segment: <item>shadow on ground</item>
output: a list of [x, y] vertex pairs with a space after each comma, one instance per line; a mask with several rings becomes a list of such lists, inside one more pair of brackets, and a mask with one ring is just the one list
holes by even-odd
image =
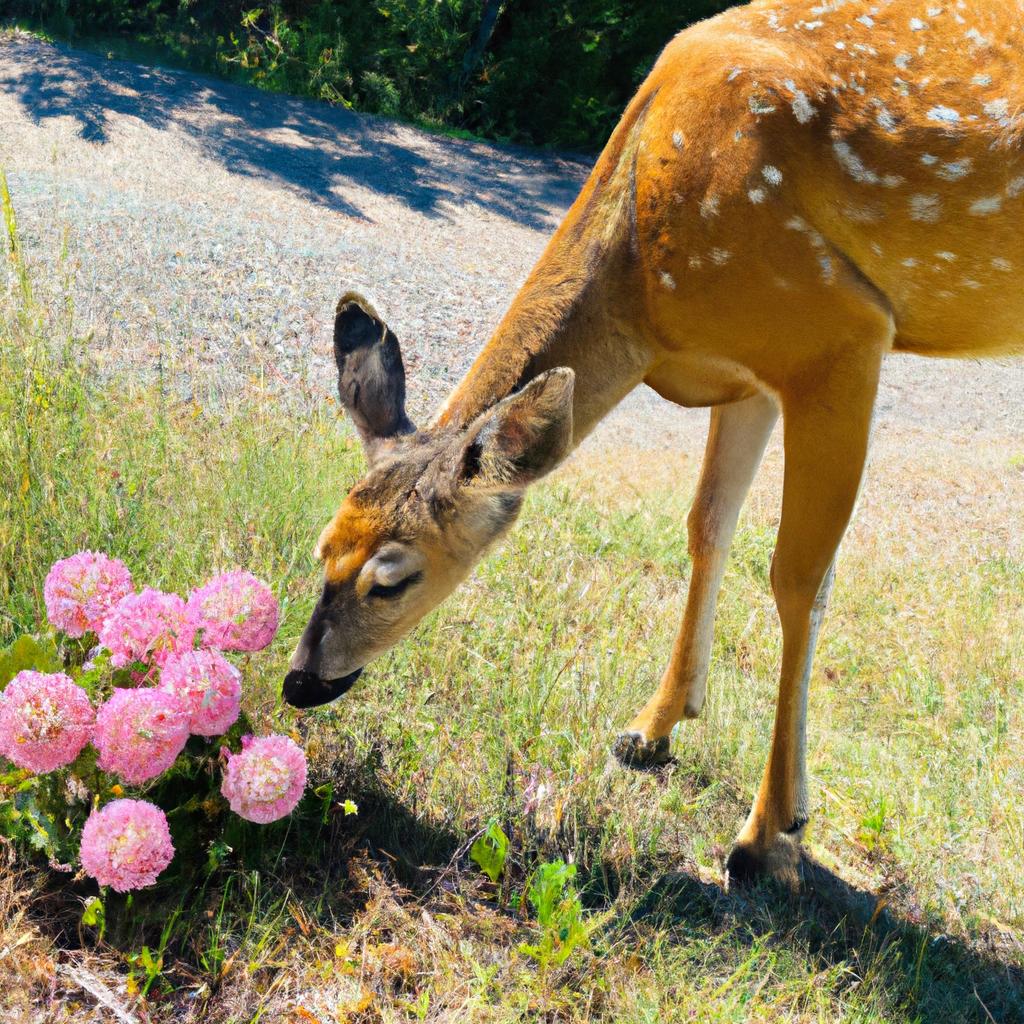
[[687, 935], [705, 936], [732, 926], [736, 937], [751, 946], [758, 942], [797, 948], [799, 954], [823, 969], [838, 968], [848, 975], [850, 987], [869, 977], [882, 982], [880, 988], [890, 994], [894, 1004], [884, 1009], [920, 1024], [947, 1024], [964, 1021], [1024, 1023], [1024, 972], [989, 953], [952, 936], [909, 921], [887, 908], [877, 895], [852, 885], [805, 854], [801, 866], [802, 884], [795, 895], [768, 882], [743, 890], [728, 891], [685, 873], [668, 873], [656, 881], [635, 908], [630, 918], [633, 927], [651, 926], [670, 929], [676, 941], [686, 941]]
[[0, 87], [15, 96], [35, 123], [64, 116], [75, 120], [81, 137], [99, 146], [111, 143], [123, 118], [137, 119], [153, 129], [180, 131], [201, 153], [233, 173], [267, 180], [292, 190], [306, 200], [355, 218], [368, 219], [359, 202], [360, 189], [398, 200], [411, 209], [427, 215], [444, 216], [444, 204], [476, 206], [529, 227], [550, 228], [573, 199], [587, 170], [582, 163], [432, 136], [395, 123], [313, 101], [266, 93], [202, 76], [141, 66], [33, 41], [15, 41], [0, 50], [4, 59]]

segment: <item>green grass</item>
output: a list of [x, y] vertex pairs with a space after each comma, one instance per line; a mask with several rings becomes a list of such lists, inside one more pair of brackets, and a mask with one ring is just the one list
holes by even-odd
[[[741, 822], [766, 756], [780, 643], [766, 572], [776, 523], [750, 514], [742, 523], [722, 598], [707, 712], [676, 735], [676, 765], [656, 774], [629, 774], [608, 763], [609, 741], [647, 697], [667, 659], [689, 572], [683, 529], [689, 493], [614, 493], [571, 466], [531, 494], [517, 529], [460, 590], [337, 704], [299, 716], [279, 706], [280, 677], [319, 588], [312, 542], [362, 467], [361, 452], [331, 406], [285, 407], [255, 385], [209, 409], [175, 398], [176, 389], [94, 376], [69, 303], [43, 306], [34, 296], [31, 253], [21, 252], [8, 202], [10, 238], [0, 316], [0, 644], [45, 627], [40, 586], [50, 562], [85, 546], [108, 551], [153, 584], [185, 591], [217, 569], [243, 565], [271, 582], [282, 601], [283, 623], [261, 684], [246, 696], [249, 716], [275, 714], [304, 733], [317, 786], [360, 805], [357, 816], [332, 813], [322, 829], [280, 829], [266, 850], [232, 852], [206, 889], [110, 904], [105, 941], [77, 924], [89, 887], [37, 872], [20, 896], [10, 864], [2, 870], [0, 948], [25, 950], [4, 998], [26, 1000], [47, 990], [50, 964], [69, 946], [112, 988], [127, 980], [126, 1003], [144, 997], [152, 1021], [654, 1021], [1024, 1021], [1024, 821], [1023, 566], [994, 551], [929, 551], [897, 563], [864, 542], [845, 551], [813, 682], [809, 749], [815, 809], [806, 845], [815, 862], [799, 895], [766, 886], [740, 893], [721, 890], [721, 858]], [[538, 943], [542, 932], [523, 894], [537, 863], [574, 861], [591, 941], [560, 965], [541, 965], [521, 947]], [[466, 855], [470, 842], [493, 819], [511, 839], [507, 875], [495, 888]], [[523, 806], [530, 780], [544, 784], [535, 806]]]

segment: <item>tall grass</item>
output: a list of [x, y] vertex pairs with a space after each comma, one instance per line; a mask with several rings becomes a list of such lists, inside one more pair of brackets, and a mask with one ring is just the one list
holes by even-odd
[[[679, 729], [675, 765], [657, 774], [628, 774], [607, 761], [609, 741], [647, 696], [667, 659], [689, 571], [683, 532], [687, 493], [615, 493], [572, 465], [530, 496], [519, 527], [452, 598], [335, 705], [295, 718], [313, 760], [313, 786], [324, 799], [324, 827], [311, 836], [287, 832], [256, 871], [225, 849], [217, 886], [178, 896], [178, 915], [153, 922], [142, 897], [105, 939], [77, 923], [84, 889], [37, 880], [46, 913], [33, 919], [134, 1003], [143, 997], [151, 1021], [359, 1020], [602, 1021], [1024, 1021], [1022, 762], [1024, 743], [1024, 566], [994, 551], [885, 561], [868, 541], [845, 552], [813, 684], [810, 751], [816, 807], [807, 846], [820, 863], [799, 897], [766, 886], [741, 894], [721, 891], [721, 858], [738, 827], [766, 756], [779, 652], [778, 629], [766, 573], [776, 525], [769, 513], [749, 512], [741, 526], [723, 595], [706, 714]], [[85, 546], [106, 550], [158, 585], [185, 590], [219, 567], [243, 565], [273, 583], [285, 618], [266, 679], [245, 697], [251, 718], [276, 703], [285, 660], [318, 592], [311, 542], [363, 465], [361, 455], [330, 406], [283, 407], [255, 386], [214, 410], [176, 399], [174, 389], [94, 376], [70, 301], [43, 304], [5, 185], [6, 275], [0, 303], [0, 643], [45, 627], [40, 589], [50, 562]], [[524, 948], [537, 946], [537, 924], [524, 894], [535, 865], [556, 858], [576, 863], [592, 941], [559, 967], [542, 969]], [[511, 838], [507, 876], [493, 887], [465, 855], [471, 840], [492, 820]], [[58, 952], [51, 946], [0, 1000], [40, 993]], [[0, 904], [27, 929], [26, 900], [9, 869], [0, 869]], [[340, 799], [354, 798], [359, 814], [340, 814]]]

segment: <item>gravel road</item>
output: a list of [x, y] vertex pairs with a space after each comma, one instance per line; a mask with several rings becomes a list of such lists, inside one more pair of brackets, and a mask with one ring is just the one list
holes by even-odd
[[[66, 234], [76, 286], [79, 323], [93, 330], [90, 348], [99, 366], [126, 363], [148, 374], [159, 370], [206, 401], [219, 389], [229, 391], [257, 375], [282, 390], [330, 391], [329, 324], [334, 299], [342, 288], [364, 289], [391, 322], [406, 351], [413, 409], [424, 417], [463, 372], [498, 320], [587, 174], [586, 161], [432, 136], [404, 125], [194, 75], [135, 65], [18, 36], [0, 43], [0, 166], [6, 169], [27, 247], [52, 265]], [[927, 361], [903, 355], [888, 360], [879, 405], [879, 435], [906, 452], [923, 443], [961, 446], [986, 441], [1020, 447], [1024, 434], [1024, 360], [990, 363]], [[699, 445], [707, 413], [679, 410], [641, 388], [587, 442], [585, 453], [609, 444], [651, 450]]]

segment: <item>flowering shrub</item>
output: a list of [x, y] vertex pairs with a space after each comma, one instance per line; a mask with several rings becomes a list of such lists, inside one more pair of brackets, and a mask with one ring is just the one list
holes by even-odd
[[269, 587], [245, 571], [218, 575], [194, 591], [188, 599], [150, 588], [135, 592], [129, 570], [117, 560], [87, 550], [55, 563], [43, 587], [47, 615], [57, 634], [54, 639], [22, 637], [0, 656], [0, 832], [47, 853], [52, 868], [82, 871], [101, 885], [122, 893], [153, 885], [181, 851], [206, 843], [208, 864], [215, 864], [232, 848], [222, 840], [236, 821], [268, 823], [289, 815], [300, 801], [306, 786], [306, 757], [299, 746], [284, 734], [254, 737], [241, 709], [243, 670], [251, 663], [248, 653], [239, 668], [223, 652], [254, 652], [269, 645], [280, 619], [277, 602]]

